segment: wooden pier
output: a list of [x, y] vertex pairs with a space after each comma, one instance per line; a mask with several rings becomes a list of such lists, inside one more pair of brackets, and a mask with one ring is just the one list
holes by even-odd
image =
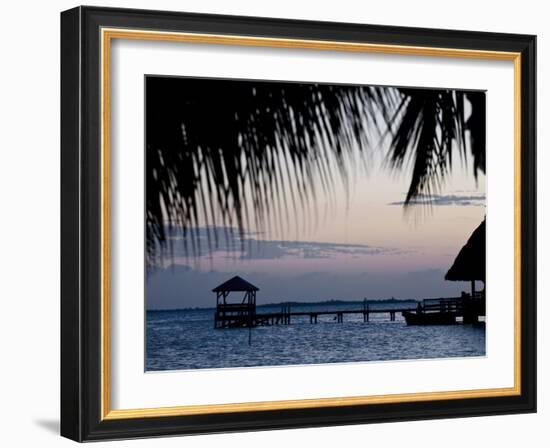
[[478, 323], [481, 316], [485, 316], [486, 310], [485, 297], [484, 293], [478, 292], [479, 293], [468, 294], [464, 293], [461, 297], [455, 298], [426, 299], [418, 303], [417, 309], [403, 312], [407, 325], [451, 325], [459, 323], [457, 318], [462, 318], [462, 323], [469, 324]]
[[[318, 324], [323, 316], [325, 321], [335, 322], [339, 324], [344, 323], [346, 316], [361, 315], [364, 323], [368, 323], [372, 315], [380, 315], [385, 316], [391, 321], [395, 321], [397, 314], [401, 314], [409, 325], [446, 325], [458, 323], [458, 318], [462, 318], [463, 323], [477, 323], [480, 316], [485, 316], [485, 301], [484, 294], [477, 293], [476, 295], [464, 294], [460, 297], [450, 298], [425, 299], [412, 307], [377, 306], [371, 307], [372, 302], [364, 300], [361, 307], [350, 309], [318, 310], [313, 309], [298, 311], [293, 311], [290, 304], [282, 304], [280, 311], [263, 313], [258, 311], [256, 305], [256, 293], [259, 289], [239, 277], [235, 277], [212, 290], [216, 293], [217, 303], [214, 319], [214, 328], [218, 329], [231, 328], [251, 328], [261, 326], [289, 325], [298, 318], [308, 318], [310, 324]], [[228, 303], [227, 298], [231, 292], [245, 292], [242, 301], [235, 303]]]
[[[330, 318], [324, 321], [333, 321], [337, 323], [343, 323], [346, 315], [362, 315], [364, 322], [369, 322], [371, 315], [375, 314], [380, 315], [386, 315], [390, 321], [395, 321], [397, 314], [406, 311], [414, 310], [414, 307], [402, 308], [381, 308], [371, 309], [367, 303], [364, 308], [358, 309], [338, 310], [308, 311], [293, 311], [290, 305], [283, 305], [280, 311], [263, 313], [259, 312], [253, 313], [249, 316], [248, 310], [238, 309], [242, 312], [234, 312], [228, 313], [229, 307], [224, 307], [216, 311], [215, 320], [217, 323], [216, 328], [224, 328], [249, 327], [249, 318], [251, 326], [255, 327], [260, 326], [288, 325], [297, 320], [294, 318], [309, 318], [309, 323], [314, 324], [318, 324], [321, 317]], [[232, 311], [237, 311], [237, 308], [231, 307]]]
[[412, 307], [379, 307], [373, 308], [365, 301], [362, 308], [349, 309], [293, 311], [290, 305], [282, 305], [280, 311], [262, 313], [245, 306], [226, 305], [217, 309], [215, 316], [215, 328], [236, 328], [280, 325], [289, 325], [297, 320], [296, 318], [306, 318], [305, 322], [312, 324], [317, 324], [321, 322], [327, 322], [344, 323], [346, 316], [361, 315], [363, 323], [368, 323], [373, 315], [385, 317], [390, 321], [395, 321], [398, 313], [404, 317], [408, 325], [447, 325], [459, 323], [458, 318], [462, 318], [462, 323], [477, 323], [480, 317], [485, 315], [484, 305], [481, 301], [464, 300], [464, 298], [442, 298], [440, 299], [426, 299]]
[[[286, 312], [289, 324], [292, 317], [309, 317], [309, 322], [313, 324], [318, 324], [320, 316], [332, 316], [332, 320], [343, 324], [345, 315], [362, 315], [363, 319], [363, 322], [370, 322], [370, 315], [377, 314], [386, 315], [390, 321], [395, 321], [396, 317], [396, 314], [416, 309], [414, 307], [394, 308], [396, 307], [380, 308], [371, 309], [368, 303], [365, 303], [362, 309], [352, 309], [344, 310], [338, 309], [334, 310], [312, 311], [292, 311], [289, 306]], [[281, 313], [258, 314], [258, 316], [278, 316], [286, 313], [282, 310]]]
[[385, 317], [390, 321], [395, 321], [397, 315], [401, 314], [409, 325], [447, 325], [459, 323], [458, 318], [462, 318], [462, 323], [477, 323], [480, 317], [485, 315], [484, 305], [479, 301], [465, 300], [461, 298], [443, 298], [439, 299], [427, 299], [421, 302], [415, 307], [370, 307], [368, 301], [359, 309], [349, 309], [294, 311], [290, 305], [283, 305], [280, 311], [263, 313], [252, 311], [243, 307], [226, 306], [216, 311], [215, 320], [215, 328], [229, 328], [283, 325], [289, 325], [298, 318], [304, 318], [311, 324], [317, 324], [322, 321], [329, 322], [344, 323], [346, 316], [361, 315], [363, 323], [368, 323], [373, 315]]
[[415, 310], [415, 307], [377, 307], [373, 309], [370, 305], [368, 301], [364, 300], [362, 308], [348, 309], [294, 311], [289, 304], [282, 304], [280, 311], [263, 313], [257, 311], [256, 306], [248, 303], [234, 304], [221, 303], [217, 306], [214, 319], [215, 323], [215, 328], [236, 328], [280, 325], [289, 325], [298, 318], [308, 318], [310, 324], [318, 324], [323, 317], [326, 322], [344, 323], [345, 316], [360, 315], [364, 323], [370, 322], [371, 315], [386, 315], [389, 321], [395, 321], [397, 314], [402, 314], [405, 312]]

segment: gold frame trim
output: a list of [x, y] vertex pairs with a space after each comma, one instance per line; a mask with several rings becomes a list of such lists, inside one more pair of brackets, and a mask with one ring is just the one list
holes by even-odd
[[[462, 49], [376, 44], [316, 40], [271, 38], [208, 34], [148, 31], [129, 29], [101, 28], [101, 238], [101, 407], [101, 420], [160, 417], [271, 410], [303, 409], [309, 408], [458, 399], [512, 396], [521, 394], [521, 221], [521, 53]], [[514, 302], [514, 387], [470, 390], [327, 398], [254, 402], [207, 405], [196, 405], [115, 410], [110, 408], [111, 389], [110, 348], [110, 64], [111, 43], [113, 39], [122, 39], [263, 47], [306, 49], [324, 51], [336, 51], [391, 54], [436, 57], [445, 57], [513, 61], [514, 65], [514, 226], [514, 265], [515, 279]]]

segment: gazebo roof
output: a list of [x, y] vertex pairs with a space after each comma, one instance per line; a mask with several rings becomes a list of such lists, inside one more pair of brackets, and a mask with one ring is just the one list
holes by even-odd
[[476, 228], [466, 243], [459, 252], [453, 264], [445, 276], [445, 280], [458, 281], [465, 281], [478, 280], [485, 281], [486, 275], [486, 229], [485, 220]]
[[258, 288], [247, 281], [238, 276], [236, 276], [221, 284], [212, 290], [214, 292], [228, 292], [251, 291], [259, 291], [259, 288]]

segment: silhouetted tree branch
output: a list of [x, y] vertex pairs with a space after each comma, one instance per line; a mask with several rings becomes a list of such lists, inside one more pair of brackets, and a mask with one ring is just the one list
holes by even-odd
[[[439, 188], [452, 166], [452, 147], [457, 146], [464, 157], [473, 156], [474, 175], [485, 170], [485, 99], [483, 93], [454, 91], [275, 82], [148, 77], [146, 87], [146, 229], [148, 263], [153, 263], [170, 247], [169, 236], [174, 227], [182, 230], [188, 254], [201, 254], [201, 239], [194, 233], [200, 225], [207, 227], [209, 247], [216, 246], [218, 239], [217, 228], [245, 230], [253, 221], [256, 228], [268, 227], [273, 213], [286, 219], [296, 210], [314, 206], [318, 187], [329, 195], [337, 181], [347, 183], [359, 163], [365, 163], [367, 148], [374, 147], [383, 139], [389, 139], [388, 161], [395, 170], [410, 162], [413, 167], [406, 205], [420, 194], [429, 194]], [[465, 111], [466, 101], [472, 110], [468, 117]]]

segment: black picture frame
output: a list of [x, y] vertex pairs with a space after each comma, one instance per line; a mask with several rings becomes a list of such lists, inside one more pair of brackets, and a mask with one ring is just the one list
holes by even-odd
[[[536, 408], [536, 58], [536, 36], [527, 35], [304, 21], [91, 7], [78, 7], [61, 13], [61, 435], [79, 441], [290, 428], [535, 412]], [[521, 53], [521, 242], [521, 352], [520, 356], [521, 394], [513, 396], [493, 397], [382, 404], [350, 405], [329, 407], [138, 418], [102, 419], [101, 402], [101, 203], [100, 100], [101, 96], [100, 31], [104, 27], [276, 38], [384, 44], [421, 47]]]

